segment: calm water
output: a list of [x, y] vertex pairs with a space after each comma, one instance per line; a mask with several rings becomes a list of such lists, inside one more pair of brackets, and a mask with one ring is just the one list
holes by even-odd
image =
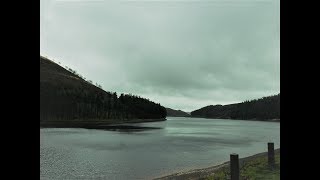
[[275, 148], [280, 147], [280, 124], [273, 122], [241, 121], [242, 120], [219, 120], [196, 118], [168, 117], [166, 122], [161, 122], [134, 124], [139, 126], [156, 127], [163, 128], [136, 132], [124, 132], [97, 130], [79, 129], [59, 129], [55, 128], [45, 129], [40, 129], [40, 179], [47, 179], [150, 179], [180, 171], [196, 168], [206, 167], [222, 163], [229, 160], [229, 154], [234, 152], [239, 154], [240, 158], [258, 153], [266, 150], [267, 142], [271, 141], [275, 142]]

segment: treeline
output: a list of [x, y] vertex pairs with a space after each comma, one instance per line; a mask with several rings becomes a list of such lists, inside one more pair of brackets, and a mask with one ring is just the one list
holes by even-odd
[[166, 109], [159, 104], [160, 103], [155, 103], [147, 99], [137, 96], [129, 94], [121, 94], [119, 98], [119, 102], [124, 105], [125, 111], [131, 114], [133, 114], [138, 118], [154, 118], [155, 115], [161, 115], [157, 118], [162, 118], [166, 117]]
[[87, 81], [72, 70], [67, 70], [55, 63], [40, 56], [40, 122], [49, 121], [79, 120], [84, 121], [90, 120], [105, 121], [119, 119], [123, 120], [134, 119], [157, 119], [166, 117], [166, 110], [159, 103], [155, 103], [147, 99], [129, 94], [122, 94], [118, 97], [116, 92], [107, 92]]
[[213, 118], [228, 119], [232, 119], [255, 120], [265, 120], [280, 119], [280, 92], [279, 94], [252, 100], [248, 100], [241, 103], [226, 105], [218, 105], [212, 106], [214, 105], [207, 106], [197, 110], [191, 112], [191, 116], [196, 117]]

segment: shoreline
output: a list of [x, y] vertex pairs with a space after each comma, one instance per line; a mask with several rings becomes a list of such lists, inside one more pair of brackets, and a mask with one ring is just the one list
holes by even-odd
[[131, 123], [141, 123], [156, 122], [160, 122], [168, 120], [165, 118], [160, 118], [158, 119], [136, 119], [124, 120], [114, 119], [110, 119], [106, 121], [101, 121], [95, 120], [89, 121], [91, 120], [85, 120], [87, 121], [81, 120], [59, 121], [52, 121], [40, 122], [40, 128], [76, 128], [95, 129], [107, 129], [111, 126], [115, 126], [120, 125]]
[[238, 121], [236, 120], [248, 121], [252, 121], [267, 122], [279, 122], [280, 124], [280, 119], [239, 119], [223, 118], [212, 118], [208, 117], [192, 116], [166, 116], [169, 117], [181, 117], [196, 118], [211, 119], [211, 120], [215, 119], [222, 120], [233, 120]]
[[[203, 179], [207, 177], [212, 176], [215, 172], [221, 168], [228, 166], [229, 166], [230, 162], [231, 161], [228, 161], [214, 166], [206, 167], [208, 168], [193, 169], [185, 171], [175, 173], [168, 175], [167, 175], [160, 177], [153, 178], [153, 180], [194, 180]], [[239, 158], [239, 163], [240, 169], [243, 165], [243, 164], [255, 158], [266, 156], [268, 152], [264, 152], [260, 153], [245, 157], [241, 158]], [[280, 152], [280, 148], [276, 148], [278, 149], [275, 149], [275, 153]]]

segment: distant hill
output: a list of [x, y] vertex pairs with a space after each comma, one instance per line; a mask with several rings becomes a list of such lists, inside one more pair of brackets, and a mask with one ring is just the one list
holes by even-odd
[[175, 110], [170, 108], [166, 108], [167, 114], [167, 116], [176, 117], [188, 117], [191, 115], [183, 111], [179, 110]]
[[280, 120], [280, 92], [279, 94], [249, 101], [247, 101], [240, 103], [225, 105], [213, 105], [207, 106], [197, 110], [191, 112], [192, 117], [214, 118], [221, 119], [232, 119], [255, 120]]
[[129, 94], [121, 94], [118, 98], [116, 92], [109, 92], [105, 91], [99, 87], [93, 85], [91, 81], [87, 81], [71, 69], [66, 69], [46, 58], [40, 56], [40, 125], [45, 126], [55, 125], [64, 126], [76, 126], [79, 124], [108, 123], [113, 123], [128, 122], [140, 120], [142, 121], [159, 120], [164, 120], [166, 116], [166, 109], [159, 104], [140, 97]]

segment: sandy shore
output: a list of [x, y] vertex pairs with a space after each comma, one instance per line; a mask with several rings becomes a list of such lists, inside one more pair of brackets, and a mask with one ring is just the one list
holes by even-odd
[[[219, 165], [213, 166], [207, 168], [190, 170], [189, 171], [181, 172], [176, 173], [158, 178], [153, 179], [155, 180], [196, 180], [203, 179], [214, 174], [217, 170], [223, 167], [228, 166], [229, 166], [229, 161]], [[239, 163], [240, 167], [241, 168], [244, 163], [258, 157], [267, 156], [267, 152], [262, 152], [264, 153], [259, 153], [254, 155], [242, 158], [239, 159]], [[280, 152], [280, 148], [279, 148], [274, 151], [276, 152]]]

